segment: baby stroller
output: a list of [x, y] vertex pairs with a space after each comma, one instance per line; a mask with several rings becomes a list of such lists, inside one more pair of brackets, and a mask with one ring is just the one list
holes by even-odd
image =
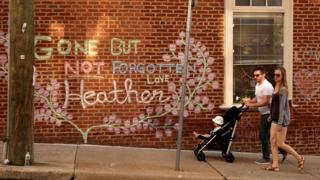
[[232, 141], [234, 138], [237, 125], [240, 120], [242, 113], [243, 112], [249, 108], [244, 108], [244, 104], [242, 104], [242, 106], [238, 108], [234, 106], [227, 111], [223, 117], [224, 118], [224, 122], [220, 129], [213, 133], [210, 133], [210, 136], [207, 138], [200, 138], [204, 140], [199, 144], [195, 146], [194, 153], [196, 157], [199, 161], [204, 161], [206, 157], [203, 151], [206, 149], [211, 150], [222, 150], [222, 157], [228, 162], [232, 163], [235, 159], [233, 155], [230, 151], [231, 145], [232, 145]]

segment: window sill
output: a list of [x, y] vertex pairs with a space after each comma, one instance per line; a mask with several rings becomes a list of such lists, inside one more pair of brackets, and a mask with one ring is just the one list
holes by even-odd
[[[242, 104], [238, 103], [234, 103], [236, 104], [227, 105], [223, 104], [219, 106], [219, 109], [222, 111], [226, 111], [232, 107], [235, 106], [239, 108]], [[246, 111], [253, 112], [258, 112], [258, 108], [252, 107], [251, 107]]]
[[[224, 104], [220, 105], [219, 108], [221, 111], [226, 111], [232, 107], [234, 106], [239, 107], [242, 105], [240, 103], [236, 103], [234, 104], [228, 105]], [[299, 107], [299, 105], [297, 104], [292, 103], [292, 102], [293, 101], [289, 100], [290, 105], [293, 109]], [[259, 110], [257, 109], [259, 108], [251, 107], [246, 111], [253, 112], [255, 112]]]

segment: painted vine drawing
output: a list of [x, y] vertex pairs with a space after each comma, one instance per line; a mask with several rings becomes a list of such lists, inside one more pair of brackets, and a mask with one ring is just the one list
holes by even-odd
[[[145, 112], [141, 112], [138, 116], [130, 119], [122, 119], [115, 114], [106, 115], [101, 121], [101, 124], [94, 125], [86, 129], [80, 128], [73, 120], [74, 117], [65, 109], [63, 109], [57, 98], [60, 84], [57, 80], [52, 79], [49, 84], [45, 87], [40, 86], [36, 81], [35, 86], [34, 99], [35, 107], [41, 107], [34, 110], [34, 117], [35, 121], [44, 121], [59, 126], [63, 123], [67, 123], [74, 127], [81, 134], [84, 143], [88, 143], [88, 135], [91, 130], [99, 128], [103, 128], [110, 132], [117, 134], [123, 133], [128, 134], [133, 133], [142, 129], [146, 129], [155, 130], [155, 137], [160, 138], [167, 136], [171, 136], [173, 130], [177, 130], [178, 124], [173, 122], [172, 116], [178, 116], [180, 102], [181, 98], [185, 98], [185, 105], [184, 117], [188, 117], [192, 113], [200, 113], [204, 110], [212, 110], [214, 105], [207, 96], [203, 95], [209, 88], [218, 89], [219, 85], [215, 79], [216, 75], [209, 66], [214, 64], [214, 58], [209, 56], [209, 52], [204, 44], [191, 38], [190, 41], [189, 64], [195, 67], [193, 71], [189, 71], [187, 76], [186, 93], [185, 97], [180, 97], [182, 77], [176, 86], [175, 82], [169, 82], [167, 91], [171, 93], [169, 103], [153, 106], [147, 106]], [[170, 44], [168, 53], [162, 56], [164, 62], [171, 62], [183, 64], [185, 55], [184, 53], [185, 37], [185, 32], [180, 32], [179, 37], [174, 44]], [[7, 79], [8, 75], [8, 35], [0, 30], [0, 43], [6, 50], [6, 54], [0, 54], [0, 75]], [[35, 77], [39, 76], [37, 73]]]
[[5, 50], [5, 54], [1, 54], [1, 50], [0, 53], [0, 78], [1, 76], [5, 77], [6, 80], [8, 80], [8, 58], [7, 54], [9, 53], [8, 50], [8, 34], [4, 33], [5, 32], [0, 31], [0, 45], [2, 45], [3, 46]]

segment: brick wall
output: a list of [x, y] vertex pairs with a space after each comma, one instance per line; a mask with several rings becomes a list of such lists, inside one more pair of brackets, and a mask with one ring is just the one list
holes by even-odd
[[[170, 113], [165, 116], [157, 118], [152, 129], [138, 129], [134, 132], [127, 134], [135, 117], [140, 117], [143, 112], [147, 117], [146, 108], [154, 107], [153, 112], [160, 104], [154, 99], [150, 104], [138, 103], [100, 103], [84, 108], [79, 100], [70, 100], [67, 109], [61, 108], [66, 100], [66, 86], [63, 81], [68, 80], [70, 92], [80, 94], [80, 81], [84, 81], [84, 91], [109, 92], [113, 90], [113, 81], [117, 82], [117, 89], [124, 89], [124, 82], [129, 77], [133, 82], [132, 87], [140, 94], [145, 90], [163, 90], [166, 96], [171, 96], [167, 82], [152, 84], [155, 77], [168, 75], [169, 82], [178, 83], [180, 74], [173, 70], [165, 69], [161, 70], [157, 69], [154, 73], [118, 73], [113, 73], [113, 62], [118, 61], [135, 64], [159, 64], [178, 63], [173, 61], [167, 62], [163, 61], [163, 55], [170, 54], [169, 44], [174, 44], [179, 37], [179, 33], [185, 30], [187, 2], [178, 0], [174, 1], [166, 0], [159, 1], [153, 0], [134, 0], [126, 1], [118, 0], [100, 1], [96, 0], [88, 1], [82, 0], [64, 1], [60, 0], [44, 1], [35, 0], [36, 20], [36, 35], [50, 37], [51, 40], [39, 40], [36, 46], [36, 51], [38, 55], [43, 57], [47, 52], [42, 48], [52, 48], [52, 55], [46, 60], [37, 60], [35, 65], [37, 70], [37, 83], [45, 88], [52, 83], [55, 88], [55, 79], [60, 85], [52, 104], [53, 110], [50, 115], [58, 114], [68, 118], [72, 115], [72, 122], [84, 131], [94, 125], [102, 125], [106, 116], [115, 115], [121, 119], [121, 125], [125, 130], [118, 134], [108, 131], [108, 128], [96, 128], [91, 130], [88, 135], [88, 144], [97, 144], [165, 148], [176, 148], [177, 131], [173, 130], [171, 136], [167, 137], [178, 118]], [[210, 103], [214, 104], [213, 110], [196, 113], [192, 109], [184, 124], [183, 149], [191, 149], [197, 142], [192, 136], [192, 130], [204, 132], [212, 128], [210, 118], [217, 114], [224, 114], [217, 107], [223, 103], [223, 96], [224, 62], [223, 58], [224, 28], [224, 0], [202, 0], [193, 14], [192, 36], [206, 46], [210, 57], [214, 57], [214, 63], [208, 67], [215, 76], [212, 82], [217, 89], [210, 86], [198, 95], [203, 98], [208, 96]], [[320, 129], [319, 120], [319, 90], [317, 95], [311, 94], [307, 97], [305, 92], [313, 92], [313, 85], [308, 83], [309, 89], [301, 89], [298, 82], [294, 84], [293, 101], [298, 105], [293, 114], [293, 121], [288, 131], [288, 143], [294, 146], [300, 152], [312, 154], [319, 154], [319, 141], [315, 138]], [[319, 2], [295, 1], [294, 30], [294, 50], [296, 57], [294, 61], [294, 75], [301, 70], [313, 70], [319, 74], [319, 59], [311, 57], [317, 54], [308, 52], [319, 52], [319, 34], [317, 30], [319, 26]], [[69, 123], [43, 118], [35, 121], [35, 141], [50, 143], [83, 143], [83, 135]], [[244, 114], [238, 130], [234, 150], [257, 152], [261, 149], [258, 142], [258, 127], [259, 121], [257, 112], [249, 112]], [[2, 76], [0, 82], [0, 135], [4, 138], [6, 123], [7, 82]], [[7, 1], [0, 1], [0, 30], [7, 31]], [[84, 53], [78, 48], [78, 54], [75, 47], [84, 46], [86, 40], [91, 46], [91, 55]], [[46, 114], [50, 107], [43, 107], [43, 102], [36, 101], [36, 108], [41, 115], [41, 108]], [[164, 130], [157, 123], [161, 125], [165, 122], [166, 117], [171, 117], [173, 122]], [[79, 65], [79, 75], [74, 74], [71, 69], [76, 70], [77, 61]], [[299, 81], [299, 75], [310, 72], [302, 71], [296, 76], [295, 81]], [[124, 99], [127, 94], [119, 92], [119, 99]], [[4, 46], [0, 45], [0, 54], [6, 53]], [[70, 66], [67, 75], [65, 69], [66, 63]], [[125, 49], [120, 49], [119, 43], [125, 44]], [[128, 53], [128, 45], [131, 41], [131, 51]], [[319, 78], [310, 80], [319, 84]], [[70, 43], [70, 52], [65, 50]], [[88, 98], [88, 102], [93, 102], [93, 98]], [[59, 53], [58, 44], [62, 45]], [[197, 77], [196, 73], [189, 77]], [[155, 127], [162, 130], [157, 131]]]
[[[320, 93], [319, 89], [320, 85], [320, 35], [319, 31], [320, 25], [319, 18], [320, 20], [320, 0], [315, 0], [304, 1], [302, 0], [294, 0], [294, 62], [293, 66], [294, 78], [294, 87], [293, 98], [295, 104], [300, 105], [295, 110], [295, 116], [288, 135], [288, 142], [292, 141], [298, 149], [301, 149], [307, 153], [319, 153], [320, 145], [320, 140], [317, 138], [320, 130], [320, 123], [319, 119], [320, 115]], [[304, 76], [304, 78], [300, 77]]]

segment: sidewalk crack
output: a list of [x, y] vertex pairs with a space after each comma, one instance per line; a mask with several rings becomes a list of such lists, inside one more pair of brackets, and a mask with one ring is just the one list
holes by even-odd
[[219, 174], [225, 179], [223, 180], [228, 180], [226, 176], [216, 168], [212, 165], [206, 160], [205, 161], [206, 163]]
[[74, 163], [73, 173], [71, 179], [72, 180], [76, 179], [75, 178], [76, 164], [77, 160], [77, 156], [79, 145], [78, 143], [76, 146], [76, 150], [75, 154]]
[[[319, 177], [311, 172], [307, 171], [309, 170], [303, 169], [305, 170], [300, 171], [300, 173], [312, 176], [313, 177], [316, 179], [319, 178]], [[297, 168], [296, 164], [294, 162], [290, 161], [288, 161], [289, 165], [293, 167]]]

